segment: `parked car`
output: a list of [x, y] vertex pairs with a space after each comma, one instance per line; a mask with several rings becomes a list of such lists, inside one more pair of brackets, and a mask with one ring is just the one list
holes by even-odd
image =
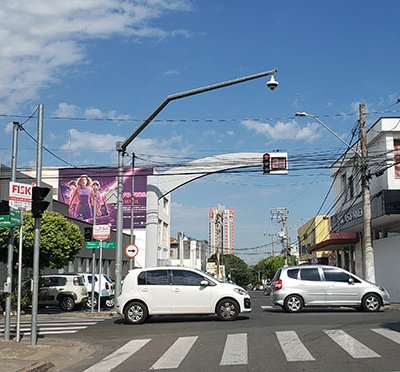
[[82, 277], [78, 274], [55, 274], [51, 275], [44, 275], [39, 278], [39, 291], [38, 302], [39, 306], [51, 306], [58, 305], [63, 311], [71, 311], [78, 306], [85, 305], [88, 297], [87, 290]]
[[380, 286], [366, 281], [351, 273], [343, 269], [337, 267], [320, 265], [301, 265], [303, 266], [285, 267], [278, 269], [272, 281], [272, 286], [273, 304], [282, 306], [286, 311], [294, 313], [301, 311], [303, 307], [320, 306], [331, 306], [351, 307], [370, 312], [376, 312], [383, 306], [389, 304], [390, 297], [387, 291]]
[[[102, 274], [101, 281], [101, 305], [105, 305], [108, 307], [114, 307], [115, 284], [112, 278], [106, 274]], [[82, 276], [88, 292], [88, 297], [87, 306], [91, 309], [92, 291], [92, 274], [86, 273], [80, 273], [81, 277]], [[99, 274], [95, 274], [94, 298], [93, 305], [95, 308], [98, 306], [99, 290]]]
[[138, 268], [130, 271], [124, 280], [121, 294], [117, 299], [116, 306], [118, 314], [123, 314], [127, 323], [136, 324], [144, 323], [148, 316], [157, 315], [200, 314], [216, 314], [220, 320], [227, 321], [235, 320], [240, 313], [251, 312], [251, 301], [247, 291], [237, 285], [221, 282], [217, 279], [199, 270], [180, 267], [159, 267], [155, 268]]

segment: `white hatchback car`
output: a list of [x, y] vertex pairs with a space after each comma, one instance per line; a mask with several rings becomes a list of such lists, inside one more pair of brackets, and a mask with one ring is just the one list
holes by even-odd
[[272, 286], [273, 304], [282, 306], [286, 311], [294, 313], [301, 311], [303, 307], [319, 306], [332, 307], [336, 306], [343, 307], [354, 307], [365, 311], [374, 312], [378, 311], [381, 307], [390, 303], [390, 297], [387, 291], [381, 286], [368, 282], [349, 272], [343, 269], [338, 267], [319, 265], [300, 265], [302, 266], [284, 267], [278, 269], [272, 281]]
[[121, 294], [117, 299], [117, 312], [125, 317], [126, 323], [137, 324], [143, 323], [149, 315], [207, 314], [216, 314], [220, 320], [235, 320], [240, 313], [251, 312], [251, 300], [246, 290], [239, 286], [228, 283], [223, 283], [211, 276], [199, 270], [180, 267], [158, 267], [154, 268], [132, 269], [124, 280]]

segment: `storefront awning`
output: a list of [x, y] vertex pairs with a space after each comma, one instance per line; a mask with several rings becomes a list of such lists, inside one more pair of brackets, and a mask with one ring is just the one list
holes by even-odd
[[359, 241], [359, 237], [357, 233], [351, 232], [338, 232], [334, 233], [330, 233], [328, 239], [325, 240], [309, 248], [309, 252], [321, 251], [325, 251], [342, 250], [346, 248], [346, 246], [353, 245]]

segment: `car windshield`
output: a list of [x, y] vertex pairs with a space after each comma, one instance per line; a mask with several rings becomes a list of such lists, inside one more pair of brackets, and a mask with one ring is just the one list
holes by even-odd
[[115, 281], [109, 276], [105, 274], [104, 275], [104, 276], [107, 280], [108, 281], [112, 283]]
[[221, 282], [222, 282], [222, 280], [208, 273], [202, 271], [198, 269], [194, 269], [202, 275], [214, 281]]

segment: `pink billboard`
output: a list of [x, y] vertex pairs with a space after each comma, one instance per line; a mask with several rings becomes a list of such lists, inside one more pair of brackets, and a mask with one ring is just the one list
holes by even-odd
[[[116, 218], [117, 214], [116, 205], [118, 187], [117, 182], [118, 169], [113, 167], [99, 167], [97, 168], [64, 168], [59, 170], [58, 200], [68, 205], [69, 216], [78, 219], [83, 220], [90, 223], [94, 223], [94, 213], [96, 216], [96, 224], [110, 224], [112, 228], [116, 228]], [[146, 228], [147, 176], [152, 174], [154, 170], [147, 168], [135, 168], [133, 180], [134, 188], [134, 228]], [[123, 228], [128, 230], [131, 226], [132, 200], [132, 168], [125, 168], [123, 175], [123, 183], [124, 187], [123, 196]], [[94, 201], [96, 193], [96, 203]], [[96, 206], [96, 213], [94, 210]]]

